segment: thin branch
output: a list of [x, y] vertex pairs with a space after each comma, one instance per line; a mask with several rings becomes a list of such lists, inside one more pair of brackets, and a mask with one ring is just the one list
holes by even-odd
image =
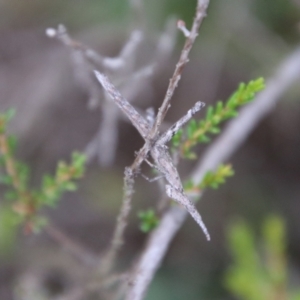
[[67, 29], [64, 25], [60, 24], [57, 29], [51, 28], [47, 28], [46, 31], [46, 35], [51, 38], [56, 38], [62, 42], [64, 44], [74, 50], [80, 51], [88, 60], [94, 64], [98, 65], [99, 67], [103, 67], [103, 65], [104, 57], [103, 57], [94, 50], [90, 48], [76, 40], [75, 40], [69, 36]]
[[62, 232], [59, 228], [52, 224], [48, 224], [45, 228], [45, 232], [54, 240], [75, 257], [87, 265], [92, 266], [94, 266], [97, 261], [98, 261], [98, 257], [96, 254], [92, 253], [77, 242], [76, 242], [67, 235]]
[[[196, 185], [201, 182], [204, 174], [208, 171], [213, 169], [232, 155], [251, 132], [262, 118], [270, 112], [284, 92], [294, 83], [300, 78], [300, 48], [299, 48], [283, 62], [273, 77], [267, 83], [265, 90], [258, 95], [253, 103], [244, 108], [237, 118], [231, 121], [220, 138], [208, 148], [206, 154], [190, 176]], [[145, 249], [140, 258], [134, 267], [126, 297], [126, 300], [141, 300], [145, 294], [168, 249], [171, 242], [178, 231], [181, 227], [187, 215], [187, 211], [178, 207], [172, 207], [165, 213], [158, 226], [149, 237]]]
[[124, 69], [133, 68], [137, 50], [144, 37], [142, 32], [139, 30], [134, 30], [131, 34], [128, 40], [121, 50], [119, 56], [112, 58], [108, 58], [110, 57], [105, 58], [103, 62], [103, 66], [109, 70], [116, 71], [122, 69]]
[[112, 268], [113, 264], [120, 249], [124, 242], [124, 232], [127, 225], [128, 216], [130, 212], [131, 208], [132, 196], [134, 192], [134, 183], [133, 176], [131, 172], [130, 168], [125, 168], [124, 185], [124, 195], [122, 200], [122, 204], [120, 212], [118, 216], [116, 226], [113, 235], [110, 247], [101, 259], [101, 267], [100, 269], [102, 274], [108, 273]]
[[159, 226], [153, 231], [148, 240], [144, 252], [135, 267], [135, 272], [129, 283], [129, 288], [126, 295], [126, 300], [138, 300], [142, 299], [146, 292], [147, 288], [150, 284], [157, 269], [160, 265], [163, 258], [174, 236], [181, 227], [186, 217], [186, 211], [177, 206], [176, 207], [172, 206], [164, 215], [160, 222]]
[[170, 102], [176, 88], [181, 77], [182, 72], [184, 67], [187, 63], [189, 54], [195, 41], [198, 34], [198, 31], [203, 20], [206, 15], [206, 11], [210, 1], [208, 0], [198, 0], [197, 4], [196, 13], [189, 36], [186, 39], [184, 46], [172, 77], [169, 84], [165, 97], [161, 106], [158, 111], [158, 113], [154, 124], [151, 130], [143, 147], [139, 152], [135, 160], [131, 166], [132, 172], [133, 174], [139, 169], [142, 162], [144, 161], [153, 145], [165, 116], [170, 106]]
[[93, 68], [92, 66], [96, 65], [102, 69], [106, 59], [97, 53], [97, 52], [74, 39], [68, 33], [67, 29], [64, 25], [60, 24], [57, 29], [51, 28], [46, 29], [46, 35], [51, 38], [55, 38], [60, 41], [65, 45], [71, 50], [71, 56], [75, 70], [74, 69], [74, 74], [77, 80], [83, 87], [89, 95], [88, 106], [91, 109], [93, 109], [99, 105], [100, 99], [100, 92], [99, 88], [95, 83], [92, 77], [92, 72]]
[[170, 102], [175, 90], [178, 85], [184, 66], [188, 63], [189, 59], [189, 54], [195, 41], [198, 34], [198, 31], [203, 20], [206, 16], [206, 12], [210, 1], [208, 0], [198, 0], [197, 5], [196, 12], [190, 33], [186, 39], [184, 46], [172, 77], [169, 84], [165, 97], [162, 104], [160, 108], [154, 125], [151, 131], [150, 137], [154, 138], [157, 133], [166, 114], [170, 106]]
[[88, 279], [86, 282], [79, 284], [78, 283], [71, 289], [66, 292], [66, 293], [55, 298], [52, 300], [80, 300], [89, 298], [89, 294], [97, 293], [102, 297], [99, 299], [118, 299], [120, 298], [108, 297], [104, 297], [105, 291], [103, 290], [114, 289], [116, 290], [115, 286], [119, 283], [122, 287], [126, 281], [128, 281], [128, 273], [122, 273], [120, 274], [116, 274], [103, 279], [99, 282], [97, 275], [97, 273], [92, 280]]
[[177, 28], [182, 31], [182, 32], [187, 39], [190, 35], [190, 31], [186, 28], [186, 25], [184, 21], [182, 20], [178, 20], [177, 24]]

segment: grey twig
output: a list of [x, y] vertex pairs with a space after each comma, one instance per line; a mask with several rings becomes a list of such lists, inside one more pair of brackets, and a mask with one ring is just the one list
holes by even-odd
[[117, 57], [111, 58], [108, 57], [104, 59], [103, 63], [103, 67], [107, 70], [116, 71], [131, 71], [133, 70], [128, 70], [128, 68], [132, 69], [134, 65], [135, 57], [136, 52], [140, 44], [143, 39], [143, 33], [139, 30], [134, 30], [131, 34], [128, 40], [125, 44], [121, 50], [119, 55]]
[[82, 85], [89, 95], [88, 106], [92, 109], [98, 106], [100, 97], [100, 91], [98, 87], [91, 76], [92, 72], [93, 66], [103, 67], [104, 62], [104, 58], [95, 51], [94, 50], [71, 38], [65, 26], [60, 24], [57, 29], [52, 28], [48, 28], [46, 31], [47, 36], [51, 38], [55, 38], [59, 40], [71, 50], [71, 54], [73, 65], [75, 69], [74, 73], [78, 82]]
[[106, 274], [110, 271], [118, 253], [118, 252], [123, 244], [124, 234], [125, 229], [127, 225], [128, 216], [130, 212], [131, 208], [132, 196], [134, 192], [134, 182], [133, 177], [131, 173], [131, 168], [125, 168], [124, 185], [124, 195], [122, 201], [120, 212], [118, 216], [116, 225], [111, 242], [111, 245], [101, 259], [100, 264], [100, 270], [102, 274]]
[[67, 29], [64, 25], [60, 24], [61, 25], [58, 25], [57, 29], [51, 28], [47, 28], [46, 31], [46, 35], [51, 38], [56, 38], [62, 42], [64, 44], [74, 50], [80, 51], [88, 60], [94, 64], [100, 66], [98, 67], [102, 67], [104, 58], [94, 50], [90, 48], [76, 40], [75, 40], [69, 36]]
[[186, 216], [186, 211], [181, 209], [182, 208], [171, 206], [160, 221], [159, 226], [151, 233], [145, 246], [145, 249], [134, 268], [134, 273], [130, 280], [126, 296], [126, 300], [139, 300], [143, 299], [148, 287], [152, 281], [153, 277], [161, 263], [163, 257], [168, 249], [170, 243], [177, 232], [181, 228]]
[[89, 266], [93, 266], [98, 261], [98, 257], [96, 254], [92, 253], [77, 242], [76, 242], [69, 237], [69, 236], [65, 234], [53, 224], [48, 224], [45, 228], [45, 230], [50, 237], [58, 243], [75, 257]]
[[156, 135], [167, 112], [170, 106], [170, 102], [172, 97], [181, 77], [182, 72], [184, 67], [189, 61], [188, 57], [194, 43], [198, 34], [198, 31], [203, 20], [206, 16], [206, 12], [210, 1], [208, 0], [198, 0], [197, 3], [196, 12], [190, 33], [186, 39], [184, 46], [174, 72], [167, 89], [165, 97], [162, 104], [160, 108], [154, 125], [151, 131], [150, 138], [152, 138]]
[[[212, 144], [207, 150], [205, 154], [190, 176], [196, 185], [200, 183], [205, 173], [216, 168], [220, 164], [230, 157], [239, 147], [262, 118], [270, 112], [285, 91], [300, 78], [300, 47], [281, 64], [273, 77], [268, 80], [265, 90], [260, 93], [253, 102], [243, 109], [237, 118], [231, 121], [217, 141]], [[142, 299], [165, 255], [173, 238], [181, 227], [187, 215], [187, 211], [183, 210], [179, 207], [171, 207], [163, 216], [158, 227], [151, 233], [148, 240], [144, 251], [134, 267], [128, 291], [126, 300], [137, 300]], [[197, 195], [198, 199], [202, 195]]]

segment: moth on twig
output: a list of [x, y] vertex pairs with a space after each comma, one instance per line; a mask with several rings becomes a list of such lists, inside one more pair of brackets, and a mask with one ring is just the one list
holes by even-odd
[[[168, 196], [183, 206], [190, 214], [202, 229], [207, 239], [210, 240], [210, 236], [206, 227], [200, 215], [196, 209], [194, 203], [184, 194], [183, 186], [176, 168], [173, 163], [168, 151], [168, 147], [166, 145], [176, 133], [187, 121], [191, 119], [193, 115], [201, 109], [205, 104], [201, 102], [197, 102], [187, 113], [168, 130], [164, 133], [156, 138], [151, 148], [150, 152], [157, 168], [164, 176], [168, 183], [166, 186], [166, 192]], [[139, 132], [143, 138], [147, 141], [147, 137], [152, 127], [136, 110], [120, 93], [110, 82], [107, 77], [95, 70], [95, 74], [98, 80], [101, 84], [106, 92], [120, 109], [124, 112]]]

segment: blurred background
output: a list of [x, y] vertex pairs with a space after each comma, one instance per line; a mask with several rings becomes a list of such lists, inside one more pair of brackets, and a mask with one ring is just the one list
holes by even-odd
[[[144, 1], [141, 12], [137, 1], [103, 0], [76, 1], [16, 0], [0, 0], [0, 111], [15, 107], [17, 114], [10, 124], [10, 132], [18, 138], [17, 157], [29, 164], [32, 171], [32, 186], [38, 186], [43, 173], [53, 173], [58, 160], [68, 159], [73, 150], [85, 151], [91, 155], [85, 177], [80, 183], [78, 192], [65, 194], [57, 209], [50, 209], [45, 212], [57, 227], [95, 253], [99, 253], [108, 245], [121, 201], [124, 168], [133, 161], [135, 152], [143, 145], [143, 141], [135, 129], [122, 116], [115, 117], [115, 156], [106, 164], [99, 153], [92, 152], [105, 115], [102, 90], [92, 79], [85, 82], [76, 72], [85, 65], [77, 66], [73, 51], [58, 39], [46, 37], [46, 28], [57, 28], [57, 24], [64, 24], [72, 38], [108, 57], [116, 57], [128, 40], [133, 29], [143, 29], [143, 39], [136, 53], [136, 60], [120, 78], [112, 72], [112, 76], [131, 97], [135, 106], [143, 112], [149, 107], [158, 108], [178, 58], [184, 39], [179, 31], [175, 36], [166, 25], [172, 17], [184, 19], [189, 29], [197, 1], [161, 0]], [[226, 283], [227, 271], [234, 261], [229, 245], [228, 228], [237, 218], [245, 220], [257, 239], [257, 252], [261, 250], [261, 227], [270, 213], [279, 214], [285, 224], [286, 256], [290, 289], [298, 288], [300, 277], [300, 184], [300, 134], [300, 84], [294, 84], [283, 96], [276, 108], [264, 119], [230, 161], [236, 174], [217, 190], [207, 190], [198, 206], [213, 239], [208, 242], [190, 217], [175, 239], [145, 299], [248, 299], [235, 296]], [[280, 63], [298, 47], [300, 35], [300, 0], [213, 0], [185, 70], [166, 121], [172, 123], [180, 117], [198, 100], [211, 104], [219, 100], [226, 100], [239, 84], [261, 76], [267, 79], [273, 75]], [[89, 271], [65, 251], [45, 233], [26, 237], [21, 230], [0, 243], [0, 298], [4, 300], [17, 299], [56, 299], [85, 276]], [[137, 178], [132, 214], [126, 234], [126, 244], [121, 254], [119, 269], [125, 269], [142, 248], [146, 237], [139, 229], [138, 211], [156, 206], [158, 199], [159, 185]], [[151, 76], [147, 75], [134, 91], [127, 89], [133, 83], [123, 84], [124, 78], [155, 62], [157, 46], [162, 32], [167, 32], [175, 44], [162, 57]], [[182, 179], [190, 171], [194, 162], [181, 162]], [[40, 290], [46, 291], [47, 298], [37, 298]], [[199, 158], [206, 146], [197, 147]], [[92, 94], [89, 84], [95, 89]], [[6, 202], [1, 195], [0, 202]]]

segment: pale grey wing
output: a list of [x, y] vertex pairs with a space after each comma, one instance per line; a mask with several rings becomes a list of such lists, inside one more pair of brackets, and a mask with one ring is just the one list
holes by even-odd
[[166, 192], [168, 196], [172, 199], [176, 201], [180, 204], [184, 206], [184, 207], [190, 214], [198, 224], [201, 228], [205, 235], [208, 241], [210, 240], [210, 236], [208, 231], [199, 213], [196, 209], [195, 206], [191, 200], [189, 200], [187, 196], [173, 188], [172, 186], [168, 185], [166, 185]]
[[173, 136], [178, 132], [178, 130], [192, 118], [194, 114], [200, 110], [202, 110], [200, 109], [206, 105], [204, 103], [199, 101], [200, 102], [196, 102], [194, 106], [190, 109], [187, 112], [184, 116], [173, 125], [164, 133], [161, 136], [158, 140], [157, 143], [161, 145], [163, 145], [170, 141]]
[[156, 165], [159, 170], [165, 177], [168, 182], [169, 183], [178, 190], [179, 190], [183, 191], [182, 183], [180, 179], [180, 177], [177, 170], [172, 161], [171, 157], [167, 151], [167, 149], [165, 145], [159, 145], [155, 144], [155, 145], [151, 150], [151, 155]]
[[94, 72], [96, 76], [96, 77], [103, 87], [104, 89], [107, 93], [118, 106], [126, 115], [142, 136], [144, 138], [146, 138], [150, 129], [148, 124], [147, 122], [136, 110], [121, 94], [108, 79], [106, 76], [99, 72], [95, 70]]

